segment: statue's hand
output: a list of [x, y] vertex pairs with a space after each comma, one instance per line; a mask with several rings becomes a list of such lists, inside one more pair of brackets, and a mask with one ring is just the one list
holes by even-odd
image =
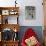
[[37, 40], [34, 36], [31, 37], [25, 40], [25, 42], [27, 45], [28, 46], [32, 46], [36, 45], [38, 41]]

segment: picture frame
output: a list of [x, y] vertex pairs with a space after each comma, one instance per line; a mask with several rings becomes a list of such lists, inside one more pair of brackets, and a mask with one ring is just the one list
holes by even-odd
[[14, 10], [10, 10], [9, 13], [11, 15], [16, 15], [18, 12]]
[[36, 19], [36, 10], [35, 6], [25, 6], [25, 12], [26, 20], [32, 20]]
[[2, 15], [9, 15], [9, 10], [2, 10]]

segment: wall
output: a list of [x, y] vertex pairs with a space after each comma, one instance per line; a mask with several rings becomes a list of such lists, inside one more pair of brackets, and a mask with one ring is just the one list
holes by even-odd
[[[38, 0], [38, 1], [37, 0], [25, 0], [25, 2], [24, 1], [21, 4], [20, 12], [21, 14], [20, 15], [21, 20], [19, 19], [20, 20], [20, 23], [22, 26], [43, 26], [43, 6], [42, 6], [42, 0]], [[36, 7], [36, 19], [35, 20], [29, 20], [29, 21], [28, 20], [25, 20], [26, 15], [25, 15], [25, 6], [35, 6]], [[22, 1], [22, 0], [21, 0]], [[25, 3], [25, 4], [24, 4]]]
[[[18, 4], [19, 8], [20, 6], [19, 12], [19, 16], [20, 14], [19, 19], [19, 24], [22, 26], [43, 26], [44, 22], [43, 23], [44, 18], [43, 20], [44, 15], [43, 17], [43, 11], [42, 0], [23, 0], [19, 1], [21, 0], [17, 0]], [[26, 17], [25, 12], [25, 6], [35, 6], [36, 8], [36, 19], [34, 20], [26, 20], [25, 17]], [[6, 0], [0, 0], [0, 6], [5, 7], [3, 6], [8, 7], [6, 6], [10, 7], [8, 6], [14, 6], [15, 5], [14, 1], [16, 0], [8, 0], [10, 1]], [[10, 18], [11, 18], [11, 17], [10, 16]], [[9, 20], [10, 20], [10, 19], [9, 18]]]

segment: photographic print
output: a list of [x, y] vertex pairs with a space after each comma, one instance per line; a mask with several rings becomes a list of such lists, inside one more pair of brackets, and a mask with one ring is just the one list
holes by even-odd
[[2, 10], [2, 15], [9, 15], [9, 10]]
[[37, 18], [36, 17], [36, 11], [35, 6], [25, 6], [25, 11], [26, 19], [29, 20]]

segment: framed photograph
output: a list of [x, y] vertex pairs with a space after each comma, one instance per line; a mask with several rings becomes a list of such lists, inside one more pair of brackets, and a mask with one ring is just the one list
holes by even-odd
[[25, 6], [25, 10], [26, 20], [31, 20], [36, 18], [36, 10], [35, 6]]
[[10, 10], [9, 13], [11, 15], [16, 15], [18, 12], [14, 10]]
[[12, 11], [10, 11], [10, 15], [14, 15], [14, 12]]
[[9, 15], [9, 10], [2, 10], [2, 15]]

